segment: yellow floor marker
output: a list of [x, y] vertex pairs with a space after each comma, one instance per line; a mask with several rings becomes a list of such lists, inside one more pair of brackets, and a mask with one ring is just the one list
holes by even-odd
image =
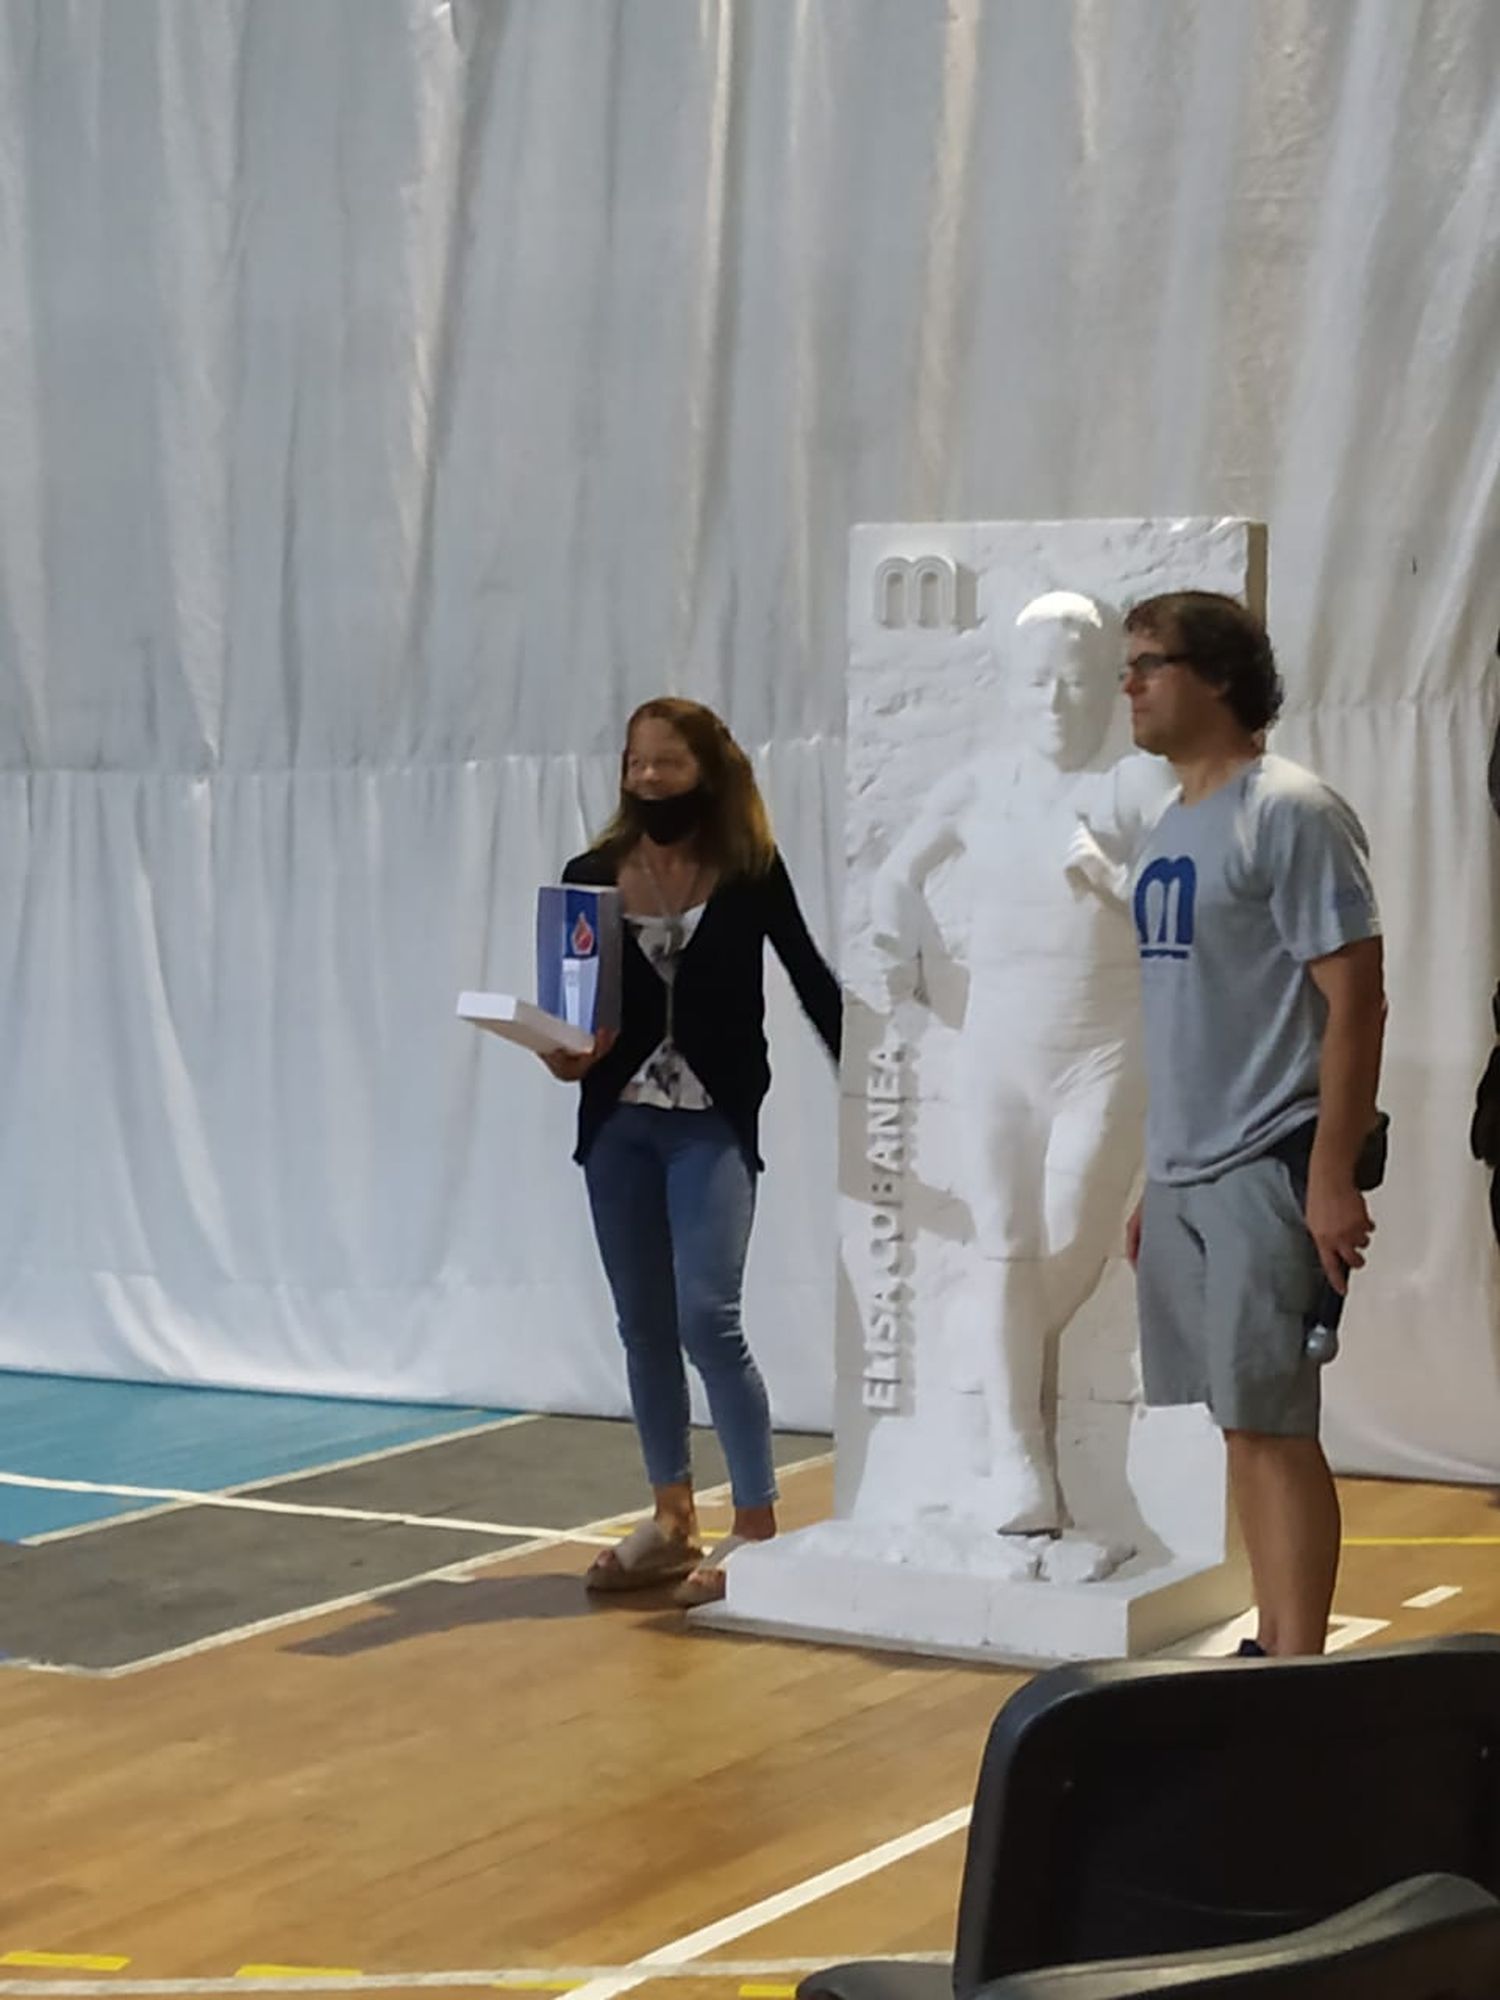
[[127, 1957], [17, 1950], [0, 1955], [0, 1966], [20, 1968], [98, 1972], [116, 1972], [126, 1969], [132, 1961]]
[[264, 1964], [247, 1964], [238, 1968], [234, 1977], [248, 1980], [313, 1978], [336, 1979], [357, 1979], [363, 1976], [358, 1968]]
[[1345, 1537], [1343, 1546], [1353, 1548], [1446, 1548], [1469, 1547], [1500, 1547], [1500, 1536], [1470, 1536], [1354, 1537]]

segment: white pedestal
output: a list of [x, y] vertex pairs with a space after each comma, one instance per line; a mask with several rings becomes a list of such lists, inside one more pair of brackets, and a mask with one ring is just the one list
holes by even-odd
[[1148, 1655], [1238, 1615], [1248, 1602], [1249, 1584], [1241, 1559], [1132, 1561], [1111, 1576], [1093, 1583], [1044, 1582], [1008, 1575], [1014, 1557], [999, 1538], [953, 1527], [891, 1531], [835, 1520], [736, 1553], [728, 1569], [726, 1601], [690, 1614], [694, 1624], [794, 1638], [1019, 1666]]

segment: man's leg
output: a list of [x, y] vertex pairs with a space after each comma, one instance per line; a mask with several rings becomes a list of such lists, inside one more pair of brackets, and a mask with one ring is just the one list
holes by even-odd
[[1264, 1157], [1232, 1170], [1213, 1182], [1187, 1191], [1186, 1210], [1201, 1234], [1206, 1250], [1205, 1327], [1210, 1406], [1226, 1437], [1232, 1493], [1255, 1584], [1262, 1644], [1268, 1653], [1282, 1655], [1322, 1653], [1338, 1567], [1341, 1523], [1336, 1490], [1319, 1441], [1321, 1369], [1306, 1353], [1307, 1324], [1320, 1288], [1321, 1267], [1284, 1164]]
[[1268, 1655], [1320, 1654], [1324, 1649], [1340, 1555], [1341, 1517], [1335, 1485], [1317, 1437], [1288, 1437], [1230, 1429], [1225, 1433], [1232, 1495], [1250, 1563], [1259, 1616], [1258, 1640]]

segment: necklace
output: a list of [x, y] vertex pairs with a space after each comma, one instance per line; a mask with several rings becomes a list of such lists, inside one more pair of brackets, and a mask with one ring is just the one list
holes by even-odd
[[644, 871], [651, 884], [666, 929], [667, 949], [663, 963], [659, 967], [665, 988], [665, 1044], [668, 1049], [674, 1048], [676, 962], [686, 943], [685, 912], [693, 907], [704, 872], [701, 860], [697, 863], [682, 905], [675, 909], [671, 907], [660, 878], [643, 845], [638, 851]]
[[664, 886], [643, 845], [638, 851], [646, 875], [649, 880], [661, 915], [666, 921], [670, 955], [676, 956], [683, 949], [685, 940], [684, 916], [694, 905], [704, 872], [701, 860], [696, 864], [686, 895], [680, 907], [673, 908], [667, 897]]

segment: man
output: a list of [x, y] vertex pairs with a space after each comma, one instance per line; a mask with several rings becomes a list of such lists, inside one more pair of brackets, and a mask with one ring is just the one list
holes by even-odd
[[1117, 693], [1118, 637], [1092, 599], [1060, 590], [1033, 600], [1020, 612], [1006, 659], [1010, 695], [1005, 735], [937, 786], [872, 882], [872, 925], [893, 1002], [917, 997], [923, 933], [940, 932], [967, 974], [952, 1093], [964, 1110], [947, 1170], [974, 1223], [974, 1260], [942, 1315], [942, 1360], [923, 1369], [952, 1411], [943, 1429], [949, 1506], [1005, 1533], [1053, 1532], [1063, 1525], [1050, 1404], [1056, 1339], [1093, 1290], [1118, 1238], [1139, 1164], [1139, 977], [1127, 906], [1130, 865], [1173, 783], [1166, 765], [1137, 755], [1100, 768]]
[[[1491, 1168], [1490, 1211], [1495, 1238], [1500, 1244], [1500, 985], [1496, 986], [1491, 1004], [1496, 1040], [1478, 1086], [1470, 1134], [1470, 1145], [1474, 1157]], [[1500, 816], [1500, 722], [1496, 723], [1488, 770], [1489, 795], [1496, 814]], [[1500, 657], [1500, 639], [1495, 650]]]
[[1254, 1579], [1260, 1631], [1241, 1651], [1305, 1655], [1323, 1650], [1339, 1555], [1340, 1506], [1318, 1435], [1321, 1375], [1307, 1336], [1324, 1280], [1342, 1295], [1375, 1227], [1357, 1182], [1357, 1160], [1374, 1127], [1385, 1009], [1380, 929], [1363, 832], [1351, 809], [1313, 774], [1260, 748], [1283, 691], [1261, 621], [1231, 597], [1184, 591], [1138, 603], [1127, 617], [1126, 688], [1136, 744], [1171, 761], [1180, 788], [1147, 840], [1136, 869], [1133, 903], [1141, 962], [1148, 1096], [1146, 1193], [1129, 1226], [1126, 1249], [1137, 1269], [1144, 1385], [1148, 1403], [1206, 1402], [1226, 1437], [1230, 1484]]

